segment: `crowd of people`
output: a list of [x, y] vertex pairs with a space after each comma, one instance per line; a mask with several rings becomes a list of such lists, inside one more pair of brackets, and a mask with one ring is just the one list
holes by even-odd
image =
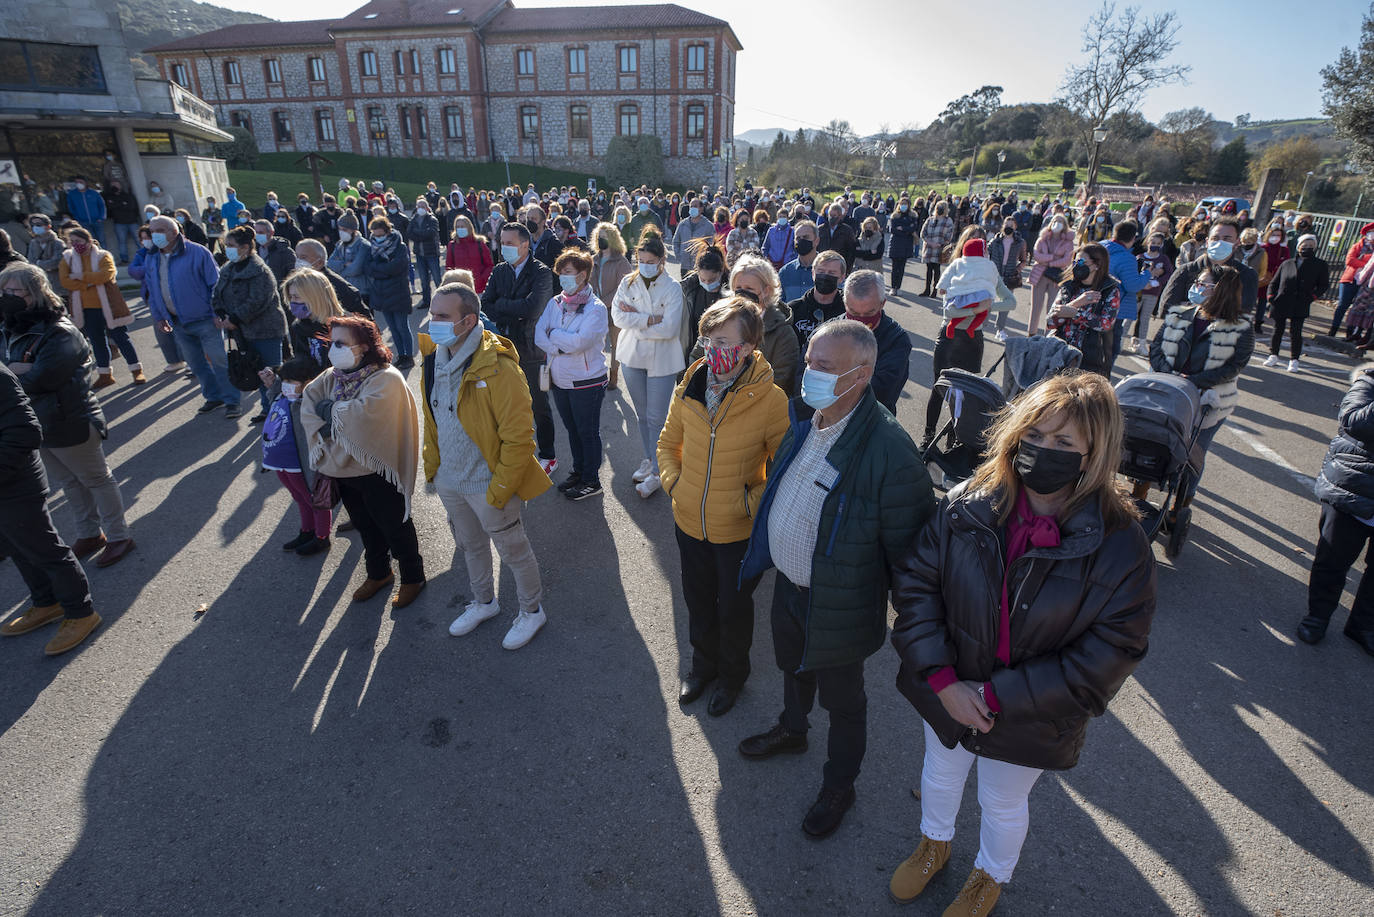
[[[983, 830], [975, 869], [948, 914], [988, 914], [1015, 867], [1028, 826], [1027, 796], [1042, 770], [1074, 766], [1088, 729], [1145, 654], [1155, 597], [1154, 559], [1129, 488], [1117, 480], [1124, 424], [1110, 380], [1122, 351], [1146, 355], [1153, 371], [1188, 377], [1208, 409], [1198, 441], [1204, 452], [1239, 399], [1238, 380], [1266, 318], [1274, 320], [1270, 366], [1286, 334], [1298, 369], [1304, 320], [1330, 283], [1309, 222], [1280, 215], [1260, 228], [1244, 212], [1198, 209], [1185, 217], [1151, 195], [1123, 210], [1094, 199], [846, 193], [821, 201], [808, 189], [603, 190], [428, 188], [408, 202], [380, 183], [339, 181], [338, 193], [249, 209], [231, 188], [194, 218], [163, 200], [118, 212], [117, 252], [106, 251], [91, 188], [82, 181], [70, 202], [88, 211], [30, 215], [25, 258], [0, 233], [0, 305], [7, 367], [0, 369], [0, 544], [31, 589], [31, 607], [0, 627], [10, 637], [61, 621], [47, 653], [75, 648], [100, 624], [80, 557], [108, 567], [135, 547], [101, 443], [107, 432], [97, 393], [118, 383], [110, 363], [122, 355], [134, 386], [147, 381], [128, 332], [132, 314], [116, 282], [117, 258], [141, 289], [168, 372], [192, 374], [204, 399], [197, 412], [238, 418], [243, 393], [258, 395], [262, 470], [275, 472], [299, 515], [299, 534], [281, 547], [304, 558], [327, 552], [338, 531], [356, 530], [365, 552], [355, 603], [386, 594], [397, 610], [418, 600], [428, 576], [412, 510], [421, 480], [438, 496], [463, 556], [473, 597], [448, 628], [462, 638], [499, 613], [492, 549], [513, 573], [518, 606], [501, 645], [525, 647], [547, 623], [540, 567], [521, 519], [525, 504], [552, 489], [574, 503], [603, 494], [602, 405], [624, 383], [642, 455], [632, 479], [643, 500], [663, 490], [675, 525], [690, 648], [678, 702], [727, 715], [750, 674], [755, 588], [774, 570], [770, 633], [782, 685], [778, 721], [738, 745], [751, 762], [807, 750], [810, 712], [818, 699], [831, 722], [820, 791], [801, 823], [812, 838], [835, 832], [852, 804], [867, 742], [864, 662], [886, 642], [889, 600], [897, 613], [890, 640], [901, 658], [900, 689], [925, 720], [921, 841], [890, 878], [893, 898], [912, 901], [948, 860], [965, 779], [976, 759]], [[933, 393], [919, 446], [896, 419], [911, 367], [912, 340], [885, 308], [892, 296], [926, 297], [942, 317], [931, 366], [983, 372], [986, 325], [1005, 342], [1021, 286], [1032, 288], [1026, 334], [1053, 337], [1078, 354], [1079, 369], [1043, 378], [996, 418], [977, 472], [937, 502], [925, 461], [943, 405]], [[1302, 639], [1321, 640], [1349, 567], [1374, 529], [1374, 435], [1369, 418], [1374, 382], [1364, 373], [1341, 408], [1341, 432], [1322, 473], [1323, 523]], [[1374, 223], [1351, 248], [1336, 317], [1358, 339], [1374, 321]], [[1363, 584], [1345, 632], [1374, 654], [1374, 584]], [[55, 528], [45, 502], [50, 481], [66, 492], [78, 525], [71, 546]], [[902, 289], [913, 257], [926, 266], [920, 294]], [[569, 457], [556, 454], [555, 411], [567, 434]], [[419, 366], [418, 398], [405, 375]]]

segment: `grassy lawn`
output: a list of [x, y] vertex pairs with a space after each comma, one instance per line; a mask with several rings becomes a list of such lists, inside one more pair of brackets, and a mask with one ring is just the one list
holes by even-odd
[[[1067, 167], [1061, 166], [1003, 172], [997, 180], [1002, 183], [1042, 184], [1049, 186], [1045, 190], [1059, 189], [1062, 185], [1063, 173]], [[1105, 164], [1099, 168], [1099, 182], [1131, 184], [1134, 172], [1122, 166]], [[945, 191], [946, 182], [942, 180], [922, 182], [909, 187], [912, 192], [927, 193], [932, 190]], [[962, 195], [968, 192], [967, 178], [949, 180], [948, 186], [949, 192], [956, 195]], [[984, 181], [992, 181], [992, 175], [975, 174], [974, 183], [976, 188], [981, 187]], [[1086, 169], [1077, 169], [1078, 180], [1086, 178]]]
[[[331, 153], [326, 156], [334, 163], [321, 169], [321, 179], [327, 191], [336, 191], [339, 178], [378, 180], [395, 189], [406, 200], [412, 200], [423, 191], [427, 182], [433, 180], [444, 192], [453, 181], [465, 189], [469, 186], [488, 189], [505, 187], [507, 174], [505, 163], [461, 163], [401, 158], [380, 159], [376, 157], [345, 153]], [[300, 153], [267, 153], [260, 157], [257, 170], [230, 169], [229, 178], [241, 199], [253, 207], [262, 204], [268, 190], [276, 191], [282, 201], [291, 201], [299, 191], [307, 191], [314, 201], [318, 196], [310, 186], [310, 173], [305, 164], [295, 165]], [[571, 185], [585, 189], [588, 174], [543, 168], [512, 161], [509, 168], [510, 182], [522, 186], [531, 181], [542, 191], [551, 185]], [[604, 187], [604, 179], [596, 175], [600, 187]]]

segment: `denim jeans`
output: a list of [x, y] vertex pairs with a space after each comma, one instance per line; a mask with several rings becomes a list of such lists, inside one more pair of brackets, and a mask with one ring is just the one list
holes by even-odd
[[127, 264], [133, 255], [128, 253], [137, 252], [139, 245], [138, 229], [139, 223], [121, 223], [115, 222], [115, 247], [113, 253], [121, 264]]
[[1217, 433], [1223, 424], [1224, 420], [1222, 422], [1202, 429], [1197, 437], [1197, 444], [1202, 454], [1202, 466], [1192, 480], [1189, 487], [1187, 498], [1191, 501], [1199, 486], [1202, 473], [1205, 468], [1206, 455]]
[[[266, 366], [274, 369], [279, 368], [282, 362], [282, 353], [283, 349], [281, 339], [268, 339], [266, 340], [248, 340], [250, 345], [258, 354]], [[270, 401], [267, 387], [259, 386], [259, 393], [262, 412], [266, 413], [270, 406]]]
[[175, 332], [164, 332], [155, 320], [154, 329], [156, 342], [163, 355], [165, 362], [169, 365], [185, 362], [176, 338]]
[[214, 326], [213, 321], [208, 317], [188, 322], [173, 320], [172, 325], [177, 343], [183, 357], [200, 384], [202, 393], [206, 400], [230, 404], [239, 404], [239, 393], [229, 381], [227, 370], [227, 355], [222, 331]]
[[1335, 337], [1339, 332], [1341, 323], [1354, 299], [1359, 287], [1357, 283], [1339, 283], [1337, 305], [1329, 332], [1329, 336]]
[[113, 340], [129, 365], [130, 370], [141, 369], [141, 363], [130, 339], [127, 327], [110, 328], [106, 325], [103, 309], [83, 309], [83, 332], [91, 345], [98, 372], [107, 374], [110, 370], [111, 360], [109, 340]]
[[560, 416], [568, 433], [573, 460], [572, 472], [584, 481], [594, 482], [599, 480], [599, 470], [603, 456], [602, 438], [600, 432], [600, 417], [605, 389], [604, 382], [587, 388], [569, 389], [553, 387], [551, 393]]
[[409, 322], [410, 316], [408, 312], [379, 310], [376, 313], [390, 330], [397, 358], [414, 355], [414, 339]]
[[439, 256], [417, 256], [412, 263], [416, 266], [420, 274], [422, 289], [421, 308], [428, 308], [431, 300], [432, 287], [436, 288], [440, 285], [443, 273]]
[[675, 375], [649, 376], [646, 370], [622, 365], [621, 371], [638, 419], [638, 426], [645, 457], [650, 461], [654, 474], [658, 474], [657, 443], [666, 420], [676, 382]]

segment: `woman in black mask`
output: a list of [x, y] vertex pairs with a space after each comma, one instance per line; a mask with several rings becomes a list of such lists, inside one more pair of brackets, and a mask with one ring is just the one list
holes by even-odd
[[1048, 312], [1048, 331], [1083, 352], [1081, 368], [1109, 376], [1110, 370], [1113, 329], [1119, 309], [1121, 292], [1117, 280], [1109, 274], [1109, 256], [1103, 245], [1093, 242], [1081, 246]]
[[987, 459], [971, 479], [951, 491], [906, 557], [894, 567], [892, 599], [897, 614], [891, 639], [902, 661], [897, 685], [926, 723], [921, 795], [921, 840], [916, 852], [896, 869], [888, 890], [899, 903], [914, 900], [948, 861], [967, 774], [976, 760], [982, 824], [975, 866], [951, 911], [962, 913], [975, 900], [989, 913], [1016, 866], [1029, 825], [1028, 796], [1042, 770], [1067, 770], [1077, 763], [1090, 719], [1100, 715], [1146, 653], [1156, 591], [1154, 558], [1131, 501], [1115, 483], [1124, 423], [1110, 382], [1097, 374], [1074, 372], [1047, 378], [1009, 405], [989, 431]]

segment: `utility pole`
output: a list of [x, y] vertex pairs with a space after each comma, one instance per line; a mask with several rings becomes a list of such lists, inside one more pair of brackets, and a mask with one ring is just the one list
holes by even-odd
[[313, 151], [298, 159], [294, 164], [299, 165], [303, 163], [308, 163], [314, 186], [322, 198], [324, 191], [319, 170], [321, 165], [329, 166], [333, 165], [333, 161]]

